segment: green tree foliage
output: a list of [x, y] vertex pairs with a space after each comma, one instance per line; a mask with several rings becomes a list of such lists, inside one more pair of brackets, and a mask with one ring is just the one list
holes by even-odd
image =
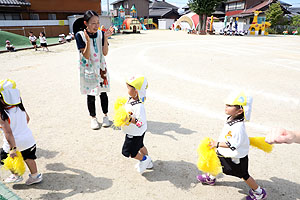
[[271, 4], [271, 5], [267, 11], [266, 12], [266, 20], [271, 22], [271, 26], [274, 27], [275, 27], [280, 24], [283, 20], [283, 15], [284, 13], [281, 7], [279, 2], [277, 3]]
[[292, 17], [292, 21], [291, 25], [293, 26], [300, 27], [300, 15], [296, 15]]
[[207, 16], [210, 16], [215, 10], [217, 5], [218, 5], [224, 0], [189, 0], [188, 3], [190, 9], [194, 12], [199, 15], [199, 25], [200, 25], [198, 30], [200, 33], [204, 33], [206, 32], [205, 28], [206, 24]]

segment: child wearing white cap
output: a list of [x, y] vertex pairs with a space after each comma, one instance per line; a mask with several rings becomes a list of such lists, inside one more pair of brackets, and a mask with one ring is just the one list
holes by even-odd
[[122, 154], [126, 157], [130, 157], [139, 160], [136, 166], [138, 172], [143, 173], [147, 169], [153, 168], [153, 163], [143, 142], [147, 127], [146, 113], [145, 111], [144, 102], [146, 98], [146, 91], [148, 84], [146, 78], [142, 76], [134, 76], [127, 80], [126, 84], [128, 89], [129, 99], [125, 105], [125, 109], [130, 115], [129, 125], [122, 127], [123, 132], [126, 134], [125, 139], [122, 150]]
[[[13, 80], [8, 79], [0, 81], [0, 127], [3, 131], [4, 135], [3, 142], [4, 140], [3, 146], [0, 150], [0, 159], [1, 161], [7, 158], [8, 153], [10, 157], [15, 157], [17, 150], [21, 152], [22, 156], [30, 171], [29, 177], [26, 182], [27, 185], [31, 185], [42, 181], [42, 176], [37, 170], [36, 161], [35, 163], [36, 155], [36, 143], [34, 139], [31, 131], [26, 124], [29, 122], [29, 117], [21, 101], [20, 94], [19, 90], [16, 88], [16, 84]], [[13, 174], [6, 179], [5, 180], [6, 183], [15, 183], [19, 182], [23, 180], [22, 176], [12, 173]]]
[[[225, 113], [229, 116], [224, 126], [218, 141], [211, 141], [210, 144], [211, 148], [216, 148], [217, 150], [218, 157], [221, 163], [223, 172], [225, 174], [241, 178], [249, 185], [250, 189], [249, 194], [246, 198], [246, 200], [255, 200], [266, 199], [267, 195], [265, 190], [258, 185], [253, 178], [249, 175], [248, 170], [248, 155], [250, 142], [247, 133], [246, 133], [244, 121], [249, 121], [251, 113], [252, 105], [252, 97], [247, 95], [242, 92], [234, 92], [227, 98], [226, 102]], [[197, 176], [198, 181], [204, 184], [214, 185], [216, 181], [216, 178], [209, 174], [203, 174]]]

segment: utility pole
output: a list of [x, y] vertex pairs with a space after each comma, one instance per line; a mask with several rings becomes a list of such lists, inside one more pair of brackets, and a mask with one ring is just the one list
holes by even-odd
[[107, 0], [107, 14], [109, 17], [110, 13], [109, 4], [109, 0]]

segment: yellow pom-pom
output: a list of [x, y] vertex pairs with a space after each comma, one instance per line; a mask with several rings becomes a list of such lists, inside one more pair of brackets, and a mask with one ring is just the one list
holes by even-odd
[[273, 147], [274, 146], [265, 142], [265, 137], [249, 137], [250, 143], [250, 145], [262, 150], [268, 153], [270, 153], [272, 151]]
[[8, 157], [3, 161], [4, 163], [4, 168], [13, 172], [14, 173], [19, 174], [17, 175], [22, 176], [24, 174], [26, 167], [25, 169], [25, 164], [21, 153], [18, 151], [16, 152], [17, 156], [13, 158], [8, 155]]
[[203, 172], [206, 173], [208, 173], [214, 176], [215, 176], [222, 172], [222, 169], [220, 161], [214, 149], [210, 149], [209, 142], [212, 140], [208, 137], [207, 137], [202, 140], [201, 141], [198, 147], [197, 151], [199, 156], [197, 164], [198, 169]]
[[124, 106], [127, 101], [127, 98], [123, 97], [118, 97], [115, 102], [114, 105], [114, 111], [116, 112], [120, 107]]
[[115, 111], [114, 120], [114, 125], [117, 127], [126, 126], [124, 125], [129, 125], [129, 115], [124, 106], [122, 106], [118, 108], [119, 109]]

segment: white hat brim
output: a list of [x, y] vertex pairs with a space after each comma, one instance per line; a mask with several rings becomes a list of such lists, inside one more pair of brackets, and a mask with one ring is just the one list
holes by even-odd
[[2, 90], [1, 94], [5, 103], [8, 105], [16, 105], [21, 103], [20, 94], [19, 90], [17, 89], [7, 89], [3, 91]]

